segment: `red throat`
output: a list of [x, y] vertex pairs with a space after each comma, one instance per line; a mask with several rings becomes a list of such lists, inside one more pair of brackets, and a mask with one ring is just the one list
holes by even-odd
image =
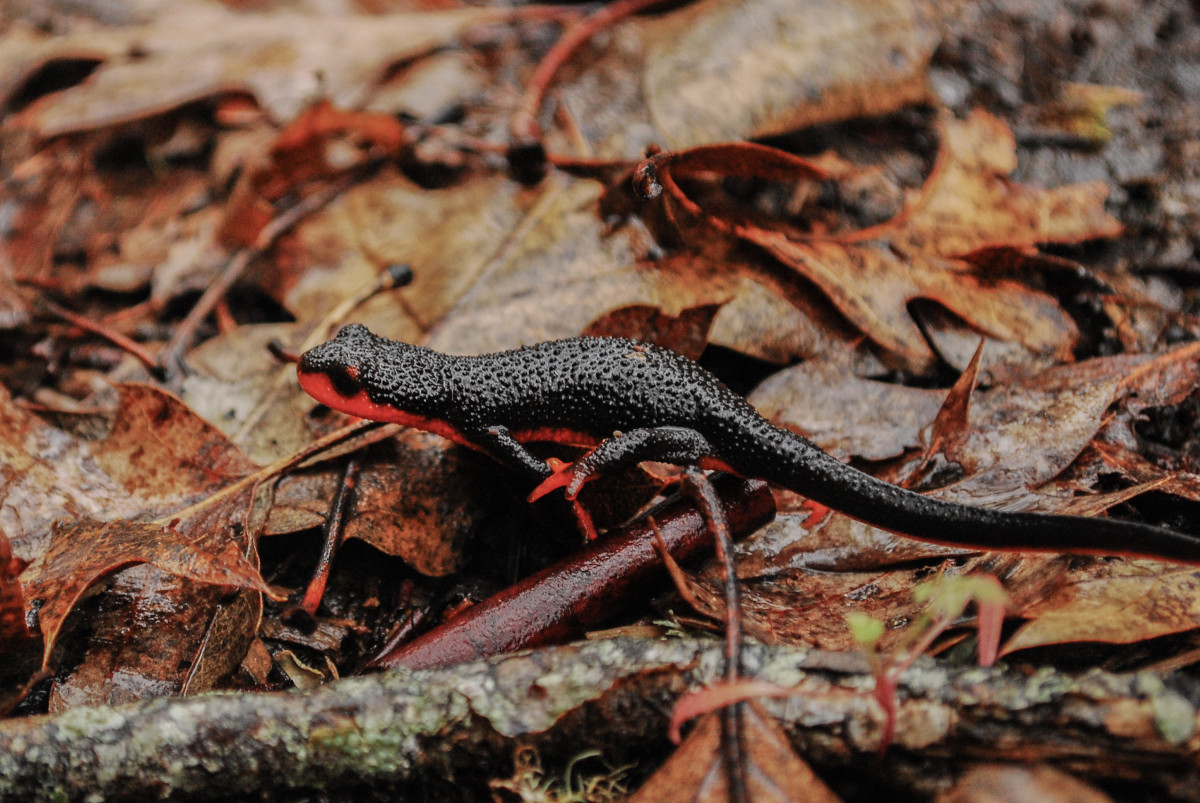
[[349, 396], [340, 393], [327, 375], [319, 372], [298, 372], [299, 384], [313, 398], [331, 408], [363, 419], [404, 425], [443, 436], [457, 443], [473, 448], [477, 448], [447, 421], [418, 415], [397, 408], [372, 401], [365, 390]]

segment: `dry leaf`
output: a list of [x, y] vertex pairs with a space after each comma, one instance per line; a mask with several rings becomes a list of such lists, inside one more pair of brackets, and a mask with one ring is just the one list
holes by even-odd
[[1003, 654], [1041, 645], [1085, 641], [1131, 643], [1196, 628], [1200, 623], [1200, 572], [1193, 568], [1170, 567], [1156, 561], [1131, 560], [1091, 563], [1081, 569], [1065, 572], [1056, 578], [1044, 596], [1028, 604], [1018, 606], [1011, 614], [1028, 620], [1004, 645]]
[[17, 92], [24, 78], [57, 61], [94, 60], [100, 65], [85, 82], [46, 97], [25, 112], [24, 119], [42, 138], [111, 126], [167, 112], [183, 104], [232, 93], [250, 93], [276, 123], [291, 120], [314, 97], [322, 93], [353, 109], [363, 102], [392, 65], [428, 53], [456, 37], [472, 25], [509, 18], [512, 12], [483, 8], [436, 12], [327, 16], [281, 13], [229, 13], [217, 5], [184, 4], [178, 13], [166, 13], [152, 24], [85, 31], [60, 37], [6, 36], [0, 44], [0, 91]]
[[[670, 175], [675, 170], [699, 171], [707, 158], [716, 174], [773, 179], [762, 155], [744, 163], [716, 157], [711, 146], [656, 156], [638, 169], [654, 164], [669, 202], [679, 206], [676, 218], [702, 223], [714, 232], [725, 232], [759, 246], [818, 287], [851, 322], [904, 365], [915, 370], [927, 369], [935, 356], [907, 310], [912, 301], [923, 298], [939, 303], [978, 329], [1000, 339], [1018, 342], [1038, 353], [1067, 359], [1076, 338], [1075, 325], [1050, 297], [1012, 279], [995, 276], [972, 266], [972, 255], [1001, 246], [1015, 248], [1039, 243], [1074, 242], [1117, 234], [1121, 226], [1102, 209], [1107, 188], [1097, 183], [1041, 191], [1014, 184], [1005, 176], [1015, 168], [1015, 140], [1001, 121], [981, 111], [962, 121], [947, 119], [942, 122], [942, 147], [936, 168], [920, 192], [894, 220], [850, 236], [827, 238], [797, 235], [707, 212], [683, 192]], [[778, 151], [781, 163], [796, 158]]]
[[[106, 437], [80, 454], [81, 444], [63, 452], [86, 467], [83, 474], [94, 483], [81, 493], [94, 505], [103, 504], [105, 492], [118, 501], [107, 510], [113, 515], [132, 508], [127, 515], [107, 522], [77, 516], [60, 520], [48, 535], [28, 541], [38, 549], [20, 579], [29, 605], [37, 609], [44, 641], [44, 660], [48, 662], [64, 622], [83, 594], [102, 577], [134, 563], [150, 563], [163, 571], [212, 585], [239, 587], [269, 592], [257, 569], [248, 521], [254, 484], [234, 485], [254, 466], [218, 432], [169, 395], [148, 386], [126, 384], [120, 388], [118, 413]], [[173, 675], [194, 668], [212, 623], [204, 619], [200, 596], [208, 595], [215, 607], [225, 592], [200, 591], [160, 576], [139, 587], [158, 598], [138, 600], [134, 606], [146, 609], [185, 610], [190, 595], [202, 624], [179, 617], [166, 617], [155, 632], [165, 640], [172, 631], [187, 660], [160, 648], [155, 655], [168, 663], [161, 668]], [[233, 638], [233, 643], [253, 635], [256, 620], [242, 624], [250, 630]], [[42, 470], [40, 462], [28, 463], [31, 472]], [[156, 513], [167, 513], [163, 519], [147, 520]], [[42, 431], [27, 421], [29, 429]], [[237, 493], [223, 492], [233, 486]], [[110, 673], [99, 673], [110, 681]]]
[[[808, 765], [795, 751], [780, 725], [754, 703], [738, 705], [743, 728], [744, 764], [742, 770], [746, 783], [748, 799], [757, 803], [795, 801], [822, 803], [837, 803], [841, 800], [816, 776]], [[730, 799], [728, 781], [721, 750], [721, 714], [715, 713], [702, 717], [666, 763], [629, 798], [630, 803], [724, 803]]]
[[736, 276], [713, 282], [698, 281], [696, 276], [642, 262], [655, 248], [647, 232], [634, 222], [609, 233], [597, 218], [595, 204], [601, 190], [596, 183], [550, 177], [541, 186], [539, 202], [454, 307], [431, 331], [426, 345], [453, 353], [483, 353], [548, 339], [575, 336], [591, 322], [617, 308], [639, 303], [656, 307], [668, 314], [677, 314], [687, 308], [724, 301]]
[[[936, 18], [917, 4], [898, 0], [836, 4], [787, 0], [709, 0], [686, 5], [665, 14], [628, 20], [616, 29], [617, 46], [596, 47], [570, 65], [579, 71], [568, 73], [556, 89], [591, 151], [604, 156], [630, 158], [642, 153], [650, 143], [679, 148], [712, 142], [759, 138], [835, 121], [886, 114], [929, 97], [926, 70], [939, 36]], [[557, 133], [549, 142], [557, 150], [576, 149], [577, 143]]]
[[1035, 508], [1052, 513], [1072, 504], [1070, 499], [1034, 494], [1030, 489], [1053, 480], [1071, 464], [1100, 431], [1110, 405], [1127, 398], [1137, 410], [1145, 404], [1171, 403], [1194, 390], [1200, 348], [1189, 344], [1160, 355], [1130, 355], [1095, 359], [1042, 372], [1007, 386], [975, 393], [971, 398], [970, 429], [936, 434], [949, 460], [960, 465], [967, 477], [937, 495], [965, 501], [994, 499], [1016, 508]]
[[842, 458], [856, 457], [872, 460], [893, 458], [921, 446], [921, 431], [936, 415], [945, 397], [945, 391], [914, 388], [860, 378], [853, 373], [850, 355], [841, 353], [805, 362], [774, 374], [759, 385], [747, 399], [758, 411], [777, 425], [792, 429], [819, 443], [829, 453]]
[[936, 803], [1111, 803], [1112, 799], [1093, 787], [1058, 769], [1048, 765], [1017, 766], [1005, 764], [975, 766], [962, 775], [952, 788], [941, 793], [935, 799]]

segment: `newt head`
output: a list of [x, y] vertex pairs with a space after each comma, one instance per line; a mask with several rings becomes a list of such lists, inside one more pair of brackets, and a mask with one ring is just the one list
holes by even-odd
[[360, 324], [352, 324], [345, 327], [332, 339], [307, 351], [301, 356], [297, 369], [300, 386], [313, 398], [331, 408], [360, 418], [404, 425], [439, 434], [457, 442], [470, 444], [450, 422], [450, 411], [446, 410], [447, 395], [442, 384], [440, 366], [448, 358], [426, 348], [377, 336]]
[[311, 395], [319, 401], [337, 409], [343, 409], [339, 402], [352, 399], [364, 391], [363, 367], [372, 361], [381, 340], [361, 324], [352, 324], [345, 327], [332, 339], [305, 352], [301, 357], [297, 369], [301, 386]]

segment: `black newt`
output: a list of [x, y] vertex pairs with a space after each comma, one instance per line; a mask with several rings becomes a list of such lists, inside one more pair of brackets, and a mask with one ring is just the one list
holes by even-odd
[[[749, 404], [696, 363], [669, 350], [627, 339], [579, 337], [478, 356], [449, 356], [427, 348], [381, 338], [357, 324], [344, 327], [335, 338], [304, 353], [298, 365], [300, 384], [312, 397], [331, 407], [359, 417], [421, 428], [480, 451], [540, 482], [531, 499], [562, 485], [572, 500], [585, 480], [604, 469], [649, 460], [731, 471], [744, 477], [768, 480], [870, 525], [924, 541], [992, 550], [1062, 552], [1150, 557], [1200, 565], [1200, 537], [1146, 524], [1109, 519], [999, 511], [942, 501], [889, 484], [834, 459], [804, 437], [770, 423]], [[525, 450], [524, 442], [549, 441], [596, 447], [575, 463], [552, 465]]]

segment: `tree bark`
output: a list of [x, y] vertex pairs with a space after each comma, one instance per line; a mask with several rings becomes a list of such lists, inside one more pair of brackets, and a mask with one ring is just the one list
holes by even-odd
[[[599, 746], [610, 763], [665, 754], [666, 715], [676, 695], [719, 679], [723, 653], [720, 643], [616, 639], [514, 655], [437, 670], [404, 671], [334, 682], [311, 693], [211, 694], [185, 699], [162, 699], [115, 708], [90, 708], [0, 723], [0, 799], [77, 800], [87, 796], [206, 799], [253, 795], [279, 799], [304, 791], [354, 788], [431, 789], [447, 778], [459, 785], [477, 783], [505, 776], [514, 744], [530, 744], [562, 756]], [[747, 646], [745, 674], [798, 689], [794, 697], [766, 700], [763, 706], [781, 719], [798, 749], [820, 771], [868, 773], [878, 782], [928, 793], [944, 787], [967, 759], [1049, 763], [1093, 780], [1135, 780], [1176, 800], [1200, 800], [1196, 704], [1157, 675], [1092, 672], [1071, 676], [1048, 669], [1033, 673], [952, 665], [924, 658], [905, 674], [900, 686], [896, 739], [882, 761], [876, 761], [882, 714], [868, 692], [873, 685], [863, 656], [792, 648]]]

